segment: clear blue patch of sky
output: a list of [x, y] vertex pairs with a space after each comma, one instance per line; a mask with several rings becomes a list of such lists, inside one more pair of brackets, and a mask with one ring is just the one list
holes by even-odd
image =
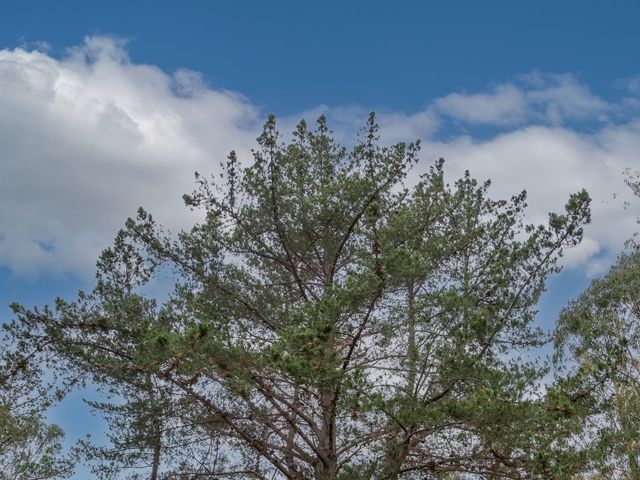
[[536, 320], [540, 327], [549, 331], [554, 329], [559, 313], [569, 300], [576, 298], [588, 287], [591, 281], [584, 273], [583, 269], [575, 268], [570, 269], [564, 269], [558, 274], [550, 276], [546, 284], [546, 291], [542, 296], [538, 304], [538, 313]]

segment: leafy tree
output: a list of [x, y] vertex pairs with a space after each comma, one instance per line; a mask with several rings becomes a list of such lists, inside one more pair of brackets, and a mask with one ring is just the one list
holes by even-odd
[[[588, 289], [566, 307], [562, 313], [556, 334], [558, 361], [565, 361], [566, 356], [574, 362], [573, 389], [580, 395], [592, 398], [593, 405], [585, 419], [584, 441], [593, 465], [593, 478], [612, 478], [631, 479], [640, 478], [640, 376], [640, 249], [636, 236], [627, 243], [627, 251], [622, 253], [606, 275], [593, 281]], [[640, 197], [640, 183], [637, 176], [629, 175], [627, 182], [636, 195]]]
[[0, 345], [0, 480], [33, 480], [66, 478], [73, 473], [73, 456], [64, 456], [61, 441], [64, 435], [59, 426], [46, 424], [42, 415], [59, 392], [52, 393], [50, 385], [42, 381], [43, 370], [31, 361], [35, 356], [25, 355], [13, 345], [8, 344], [8, 338], [3, 338], [4, 343]]
[[[312, 131], [301, 121], [289, 142], [283, 142], [271, 116], [266, 123], [251, 163], [243, 166], [232, 151], [220, 181], [197, 176], [198, 189], [184, 201], [202, 214], [202, 222], [172, 238], [141, 208], [98, 262], [98, 285], [74, 302], [57, 301], [55, 310], [28, 309], [15, 304], [14, 335], [56, 352], [62, 369], [92, 373], [94, 380], [130, 400], [116, 412], [138, 420], [127, 427], [114, 423], [119, 438], [145, 438], [137, 452], [152, 456], [154, 437], [167, 459], [157, 478], [229, 477], [306, 479], [415, 478], [568, 478], [580, 465], [566, 448], [575, 427], [537, 388], [547, 369], [537, 363], [520, 359], [546, 339], [531, 324], [546, 277], [555, 271], [563, 248], [579, 243], [583, 224], [589, 221], [589, 197], [584, 191], [571, 196], [564, 215], [550, 214], [548, 227], [524, 225], [525, 192], [507, 201], [489, 199], [489, 182], [480, 184], [467, 173], [452, 186], [445, 182], [443, 161], [439, 161], [409, 189], [403, 184], [417, 159], [419, 144], [380, 147], [373, 113], [356, 146], [350, 152], [335, 143], [322, 116]], [[147, 282], [168, 274], [176, 284], [168, 299], [161, 303], [144, 295]], [[207, 439], [214, 448], [197, 463], [182, 447], [197, 439]], [[168, 441], [176, 430], [183, 442]]]
[[640, 252], [623, 253], [605, 277], [593, 281], [589, 288], [563, 312], [557, 334], [557, 344], [576, 362], [575, 383], [592, 397], [596, 403], [588, 420], [586, 435], [593, 440], [591, 458], [598, 464], [597, 469], [608, 478], [640, 478], [640, 449], [638, 426], [640, 419], [640, 372], [638, 368], [640, 357]]
[[106, 401], [89, 403], [93, 408], [104, 416], [109, 426], [108, 436], [110, 441], [108, 445], [95, 445], [83, 441], [84, 454], [98, 479], [113, 479], [125, 474], [129, 479], [187, 478], [210, 477], [219, 471], [225, 460], [219, 440], [200, 429], [200, 425], [193, 425], [193, 415], [187, 410], [188, 404], [179, 400], [163, 387], [159, 387], [149, 375], [147, 387], [137, 389], [123, 382], [115, 397], [126, 400], [117, 404]]

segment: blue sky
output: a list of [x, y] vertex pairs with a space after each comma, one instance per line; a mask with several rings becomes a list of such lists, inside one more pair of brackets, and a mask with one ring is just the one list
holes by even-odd
[[[126, 219], [142, 204], [175, 231], [191, 221], [180, 205], [181, 194], [192, 190], [192, 171], [212, 171], [231, 148], [247, 155], [265, 114], [275, 112], [286, 129], [300, 118], [326, 113], [338, 136], [348, 142], [371, 108], [381, 112], [383, 142], [423, 139], [422, 159], [416, 174], [443, 155], [453, 178], [467, 167], [480, 178], [493, 178], [495, 195], [506, 197], [526, 187], [530, 194], [529, 219], [540, 223], [548, 211], [561, 209], [570, 192], [587, 187], [594, 199], [594, 215], [583, 245], [567, 256], [565, 272], [551, 283], [553, 293], [542, 299], [540, 323], [551, 329], [557, 309], [606, 268], [636, 227], [637, 202], [625, 211], [623, 204], [628, 198], [621, 173], [626, 168], [640, 168], [640, 63], [638, 59], [640, 2], [539, 1], [354, 2], [108, 1], [2, 1], [0, 10], [0, 319], [8, 318], [7, 303], [44, 304], [58, 295], [72, 299], [75, 289], [91, 287], [94, 260]], [[74, 434], [81, 430], [77, 395], [52, 415]]]
[[132, 59], [171, 70], [185, 66], [203, 73], [213, 85], [238, 91], [269, 110], [290, 114], [320, 103], [365, 105], [414, 111], [431, 99], [457, 90], [477, 90], [531, 70], [574, 73], [605, 97], [611, 94], [612, 80], [636, 74], [639, 6], [638, 2], [553, 1], [519, 2], [507, 1], [389, 2], [375, 1], [274, 2], [202, 1], [122, 1], [94, 2], [61, 0], [56, 2], [3, 0], [0, 4], [0, 44], [8, 48], [23, 42], [46, 41], [55, 51], [80, 43], [85, 35], [116, 34], [132, 40], [128, 48]]

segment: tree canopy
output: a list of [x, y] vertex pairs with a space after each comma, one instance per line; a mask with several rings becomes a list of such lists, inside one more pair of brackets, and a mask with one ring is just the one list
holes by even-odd
[[[419, 143], [381, 146], [375, 118], [372, 114], [353, 149], [336, 144], [323, 116], [312, 130], [302, 121], [285, 142], [272, 117], [267, 120], [252, 159], [240, 161], [232, 151], [219, 178], [196, 175], [197, 190], [183, 199], [202, 219], [189, 230], [173, 235], [159, 227], [152, 215], [141, 208], [99, 258], [96, 288], [72, 301], [58, 300], [54, 308], [32, 309], [14, 304], [15, 319], [7, 328], [23, 352], [39, 349], [55, 356], [57, 370], [90, 379], [104, 391], [105, 401], [92, 404], [110, 420], [111, 446], [86, 446], [85, 452], [103, 478], [245, 478], [268, 479], [569, 478], [586, 464], [571, 446], [581, 424], [563, 407], [578, 400], [564, 396], [561, 389], [542, 389], [547, 367], [530, 354], [547, 339], [532, 323], [547, 277], [556, 271], [563, 249], [577, 244], [590, 217], [588, 195], [583, 191], [570, 196], [563, 214], [550, 214], [546, 227], [525, 224], [526, 192], [518, 193], [508, 200], [491, 200], [489, 182], [478, 182], [468, 173], [453, 183], [446, 182], [444, 160], [437, 161], [419, 178], [408, 177], [418, 158]], [[149, 284], [168, 280], [174, 285], [166, 299], [151, 297]]]
[[[556, 332], [557, 364], [571, 363], [571, 374], [567, 382], [577, 395], [588, 396], [591, 400], [591, 407], [582, 414], [584, 427], [584, 448], [591, 462], [593, 474], [600, 478], [624, 479], [640, 478], [640, 368], [640, 245], [637, 235], [627, 242], [627, 248], [603, 277], [594, 279], [588, 289], [566, 307], [561, 314]], [[627, 183], [635, 195], [640, 196], [640, 177], [629, 174]]]
[[[53, 478], [66, 478], [73, 473], [74, 455], [63, 455], [62, 439], [65, 435], [59, 426], [46, 423], [44, 417], [46, 410], [63, 392], [61, 388], [52, 388], [53, 381], [45, 382], [45, 377], [53, 378], [46, 370], [47, 362], [41, 364], [43, 357], [38, 350], [23, 355], [29, 349], [15, 349], [9, 338], [3, 338], [4, 342], [0, 344], [0, 480], [41, 480]], [[65, 381], [57, 385], [65, 388]]]

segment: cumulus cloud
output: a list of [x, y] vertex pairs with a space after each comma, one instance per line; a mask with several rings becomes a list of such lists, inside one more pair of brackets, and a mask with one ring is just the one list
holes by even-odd
[[185, 223], [185, 210], [181, 205], [181, 195], [193, 189], [193, 171], [212, 171], [231, 149], [248, 152], [260, 123], [259, 110], [240, 94], [208, 88], [196, 73], [182, 70], [170, 75], [153, 66], [131, 63], [121, 41], [106, 37], [87, 38], [83, 45], [71, 49], [65, 58], [55, 59], [43, 52], [20, 49], [0, 51], [0, 204], [0, 264], [22, 273], [45, 271], [85, 273], [92, 270], [95, 256], [139, 205], [151, 207], [168, 227], [178, 228]]
[[[209, 87], [198, 73], [183, 69], [169, 74], [154, 66], [131, 62], [122, 41], [108, 37], [91, 37], [61, 58], [23, 48], [0, 51], [0, 264], [20, 273], [67, 272], [83, 275], [91, 274], [97, 253], [109, 243], [118, 229], [140, 204], [151, 210], [161, 223], [175, 230], [189, 224], [188, 211], [182, 207], [181, 195], [193, 189], [193, 171], [212, 172], [232, 148], [247, 157], [265, 113], [239, 93]], [[640, 202], [631, 201], [632, 211], [621, 208], [629, 195], [620, 172], [640, 164], [640, 122], [629, 113], [615, 124], [606, 117], [620, 105], [606, 103], [571, 75], [547, 75], [532, 73], [477, 94], [456, 93], [434, 100], [416, 112], [380, 112], [381, 134], [384, 142], [423, 140], [422, 163], [417, 165], [414, 178], [440, 156], [447, 158], [451, 180], [468, 168], [478, 179], [492, 178], [496, 196], [508, 197], [526, 187], [529, 193], [529, 219], [544, 223], [547, 212], [560, 210], [570, 193], [584, 187], [594, 196], [593, 221], [581, 246], [567, 254], [566, 265], [585, 267], [590, 274], [598, 273], [636, 227], [632, 219]], [[283, 130], [290, 130], [301, 117], [311, 121], [325, 113], [338, 138], [348, 144], [363, 123], [369, 110], [359, 106], [318, 106], [279, 121]], [[474, 125], [493, 125], [500, 132], [488, 138], [470, 136]], [[596, 123], [596, 127], [582, 132], [570, 122], [584, 120]]]
[[592, 93], [587, 86], [583, 85], [572, 75], [546, 75], [536, 72], [521, 76], [518, 83], [507, 83], [498, 85], [488, 92], [482, 92], [473, 94], [453, 93], [435, 100], [433, 108], [441, 114], [467, 123], [503, 126], [512, 126], [530, 122], [560, 124], [568, 120], [591, 119], [599, 120], [611, 108], [607, 103]]
[[469, 94], [453, 93], [438, 99], [434, 103], [435, 109], [441, 113], [465, 122], [504, 125], [518, 123], [524, 119], [526, 114], [526, 99], [524, 93], [513, 84], [498, 85], [493, 91], [486, 93]]

